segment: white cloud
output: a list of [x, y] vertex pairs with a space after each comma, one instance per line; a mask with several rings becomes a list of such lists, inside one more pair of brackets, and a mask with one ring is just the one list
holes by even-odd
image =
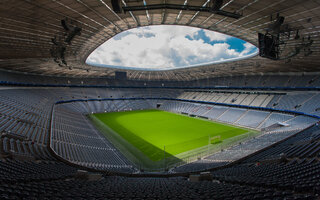
[[230, 38], [232, 37], [221, 33], [216, 32], [207, 30], [204, 30], [205, 34], [210, 40], [211, 41], [225, 41]]
[[[129, 30], [130, 31], [123, 32], [103, 44], [99, 47], [88, 57], [87, 62], [91, 64], [93, 63], [119, 66], [147, 68], [157, 69], [162, 68], [176, 68], [222, 60], [238, 57], [247, 53], [245, 52], [238, 52], [235, 50], [230, 48], [229, 44], [225, 42], [216, 43], [212, 45], [207, 43], [202, 39], [195, 39], [201, 29], [179, 26], [168, 26], [153, 26]], [[230, 36], [219, 33], [207, 31], [204, 31], [205, 35], [210, 38], [210, 41], [226, 41]], [[248, 53], [252, 47], [252, 45], [248, 45], [244, 48]], [[194, 39], [192, 40], [186, 38], [186, 35]]]
[[248, 43], [244, 43], [244, 49], [240, 54], [240, 56], [244, 56], [247, 55], [256, 48], [255, 46], [247, 42]]

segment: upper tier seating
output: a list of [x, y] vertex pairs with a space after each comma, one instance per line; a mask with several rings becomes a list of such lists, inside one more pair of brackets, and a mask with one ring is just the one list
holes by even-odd
[[284, 92], [258, 92], [260, 93], [249, 91], [235, 91], [225, 90], [213, 91], [209, 92], [209, 90], [204, 92], [184, 92], [177, 98], [181, 99], [202, 101], [209, 102], [227, 104], [248, 106], [255, 107], [262, 107], [271, 108], [279, 110], [285, 110], [303, 112], [307, 114], [316, 115], [320, 115], [320, 96], [319, 92], [312, 91], [296, 91], [292, 92], [288, 91]]
[[179, 87], [193, 86], [208, 87], [217, 86], [242, 87], [316, 87], [320, 85], [320, 75], [303, 75], [299, 74], [293, 75], [253, 75], [235, 76], [217, 77], [211, 78], [199, 79], [195, 81], [173, 81], [159, 80], [151, 81], [153, 80], [145, 81], [118, 81], [112, 78], [108, 79], [104, 77], [100, 78], [87, 78], [65, 77], [40, 76], [31, 74], [25, 75], [20, 73], [16, 73], [4, 71], [1, 71], [0, 76], [0, 82], [24, 83], [31, 84], [43, 84], [66, 85], [81, 85], [118, 86], [153, 86], [160, 87], [167, 86], [174, 87], [181, 86]]

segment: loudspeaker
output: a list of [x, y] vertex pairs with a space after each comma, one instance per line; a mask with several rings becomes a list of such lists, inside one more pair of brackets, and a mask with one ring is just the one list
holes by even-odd
[[278, 58], [277, 45], [278, 43], [277, 38], [271, 35], [267, 35], [259, 33], [258, 34], [259, 54], [261, 57], [265, 57], [270, 59], [277, 60]]
[[121, 13], [121, 11], [120, 0], [111, 0], [112, 7], [114, 12], [117, 13]]
[[68, 25], [67, 26], [67, 21], [65, 20], [61, 20], [61, 24], [66, 31], [69, 31], [70, 29]]
[[274, 21], [274, 23], [269, 25], [267, 30], [273, 32], [275, 34], [279, 33], [281, 30], [281, 26], [283, 30], [284, 28], [285, 30], [289, 28], [287, 27], [288, 28], [282, 27], [282, 26], [284, 22], [285, 18], [286, 17], [281, 16], [280, 17], [278, 13], [275, 23]]
[[71, 42], [76, 35], [80, 35], [79, 36], [81, 35], [82, 28], [76, 27], [74, 27], [71, 33], [70, 32], [65, 40], [65, 42], [67, 42], [70, 46]]

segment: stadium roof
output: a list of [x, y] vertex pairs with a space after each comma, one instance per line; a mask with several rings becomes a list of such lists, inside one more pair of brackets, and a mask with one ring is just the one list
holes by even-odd
[[[221, 9], [224, 13], [211, 12], [209, 8], [213, 2], [209, 0], [121, 0], [121, 7], [126, 7], [126, 12], [117, 13], [112, 10], [111, 0], [1, 0], [0, 5], [0, 69], [16, 71], [27, 73], [60, 76], [91, 77], [112, 77], [117, 69], [96, 67], [85, 64], [86, 59], [90, 53], [107, 40], [121, 32], [135, 27], [161, 24], [184, 25], [202, 28], [216, 31], [240, 38], [258, 46], [258, 33], [265, 33], [266, 29], [275, 23], [277, 14], [286, 18], [284, 24], [292, 31], [285, 48], [294, 47], [302, 40], [294, 40], [297, 30], [300, 38], [310, 38], [314, 41], [312, 45], [307, 47], [312, 51], [311, 55], [301, 52], [292, 58], [275, 61], [257, 56], [243, 60], [218, 64], [212, 64], [199, 67], [164, 71], [159, 72], [155, 71], [127, 70], [128, 79], [149, 80], [190, 80], [206, 78], [214, 76], [223, 76], [245, 74], [253, 74], [271, 72], [312, 72], [319, 71], [319, 61], [320, 2], [316, 0], [224, 0]], [[62, 19], [82, 29], [80, 36], [76, 35], [70, 45], [66, 46], [65, 57], [68, 66], [59, 65], [54, 61], [50, 51], [53, 47], [52, 38], [65, 32], [61, 24]], [[196, 11], [186, 6], [196, 6], [206, 8], [201, 11]], [[242, 15], [237, 19], [231, 15]], [[159, 5], [152, 7], [145, 6]], [[175, 5], [174, 10], [171, 5]]]

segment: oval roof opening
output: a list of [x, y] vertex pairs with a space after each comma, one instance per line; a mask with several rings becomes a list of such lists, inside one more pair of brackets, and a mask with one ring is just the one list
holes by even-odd
[[244, 59], [257, 55], [258, 49], [253, 45], [247, 42], [237, 38], [216, 32], [198, 28], [184, 26], [168, 25], [156, 25], [131, 29], [120, 33], [104, 43], [92, 52], [87, 58], [86, 63], [94, 66], [138, 70], [169, 70], [192, 67]]

